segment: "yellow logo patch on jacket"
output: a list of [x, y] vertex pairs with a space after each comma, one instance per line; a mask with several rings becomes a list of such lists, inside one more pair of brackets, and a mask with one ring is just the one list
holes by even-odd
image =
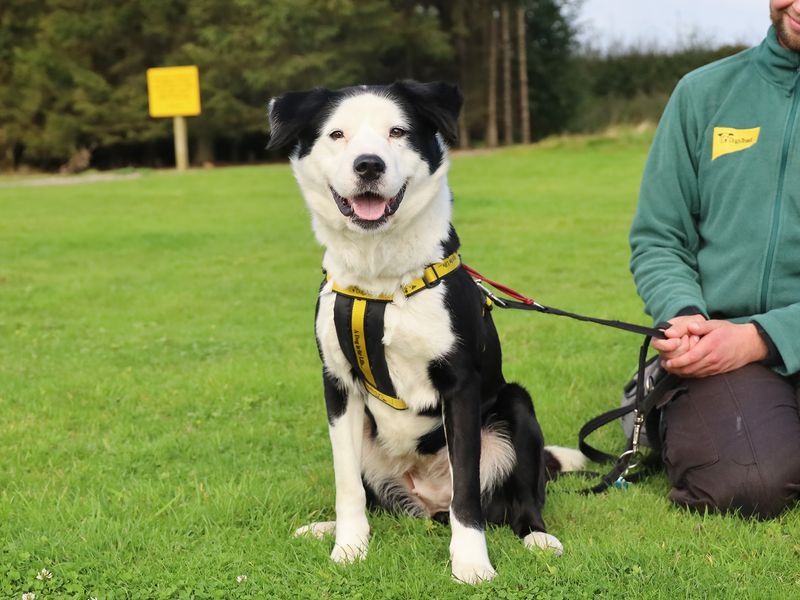
[[721, 156], [732, 153], [744, 150], [751, 147], [757, 143], [760, 132], [760, 127], [745, 129], [740, 129], [724, 127], [715, 127], [713, 131], [712, 161]]

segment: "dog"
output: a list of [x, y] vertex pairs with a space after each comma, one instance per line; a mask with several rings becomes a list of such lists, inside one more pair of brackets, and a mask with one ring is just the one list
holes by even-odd
[[302, 526], [296, 533], [319, 537], [335, 531], [332, 559], [343, 564], [366, 556], [370, 531], [367, 506], [450, 523], [452, 577], [471, 584], [495, 577], [483, 532], [486, 523], [509, 525], [528, 547], [563, 552], [559, 539], [547, 533], [541, 514], [548, 474], [580, 468], [584, 461], [578, 451], [550, 446], [546, 449], [530, 396], [522, 386], [506, 382], [502, 374], [500, 344], [486, 296], [461, 266], [458, 237], [451, 221], [453, 198], [447, 181], [449, 147], [457, 141], [457, 121], [463, 99], [457, 87], [444, 82], [424, 83], [403, 80], [389, 85], [288, 92], [269, 101], [270, 148], [289, 148], [293, 172], [309, 210], [315, 236], [325, 249], [323, 263], [326, 276], [319, 291], [315, 319], [316, 340], [323, 365], [323, 385], [335, 475], [335, 521]]

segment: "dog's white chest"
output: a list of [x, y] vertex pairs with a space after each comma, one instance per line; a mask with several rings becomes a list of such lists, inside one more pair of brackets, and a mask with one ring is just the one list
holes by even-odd
[[[456, 340], [451, 328], [450, 315], [444, 303], [444, 282], [437, 287], [423, 291], [408, 298], [398, 294], [394, 301], [387, 304], [384, 315], [382, 343], [387, 368], [398, 398], [407, 404], [411, 413], [435, 406], [438, 400], [427, 370], [431, 362], [444, 357], [452, 348]], [[363, 384], [353, 378], [353, 368], [341, 348], [334, 320], [334, 306], [336, 295], [327, 284], [321, 293], [316, 326], [324, 362], [327, 369], [350, 389], [363, 388]], [[383, 408], [389, 409], [398, 418], [403, 411], [396, 411], [370, 395], [366, 400], [376, 416], [385, 412]]]

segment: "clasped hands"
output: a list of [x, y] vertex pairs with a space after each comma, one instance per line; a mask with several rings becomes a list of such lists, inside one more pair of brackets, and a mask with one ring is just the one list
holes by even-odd
[[750, 323], [738, 324], [723, 320], [706, 320], [703, 315], [697, 314], [673, 318], [669, 322], [671, 327], [665, 331], [666, 340], [652, 340], [652, 346], [660, 353], [662, 364], [667, 371], [681, 377], [698, 378], [725, 373], [764, 359], [768, 354], [768, 348], [754, 324]]

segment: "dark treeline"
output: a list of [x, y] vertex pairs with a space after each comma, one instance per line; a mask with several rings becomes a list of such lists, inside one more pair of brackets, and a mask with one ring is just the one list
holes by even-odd
[[172, 165], [171, 120], [148, 117], [145, 72], [149, 67], [197, 64], [201, 76], [202, 116], [189, 119], [192, 163], [266, 160], [266, 102], [281, 91], [319, 86], [339, 87], [361, 83], [385, 83], [399, 78], [442, 79], [459, 82], [466, 99], [460, 134], [462, 146], [509, 144], [535, 140], [554, 133], [597, 130], [616, 122], [656, 121], [674, 84], [686, 71], [739, 48], [708, 49], [694, 48], [671, 54], [634, 50], [610, 56], [577, 51], [575, 11], [580, 0], [127, 0], [121, 3], [102, 0], [4, 0], [0, 5], [0, 169], [27, 167], [65, 171], [133, 165], [162, 166]]
[[644, 48], [631, 48], [608, 55], [584, 52], [578, 61], [578, 70], [584, 73], [583, 79], [587, 86], [581, 98], [580, 107], [567, 125], [567, 130], [574, 132], [598, 131], [612, 124], [627, 123], [657, 122], [672, 90], [682, 76], [695, 68], [743, 50], [744, 46], [725, 46], [718, 48], [705, 47], [695, 42], [690, 46], [670, 53]]

